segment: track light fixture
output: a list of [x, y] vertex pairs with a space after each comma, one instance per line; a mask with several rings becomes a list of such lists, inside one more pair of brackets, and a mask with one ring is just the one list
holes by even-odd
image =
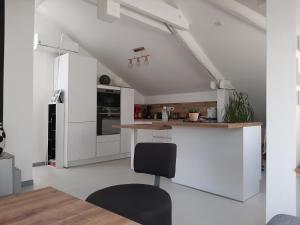
[[146, 49], [144, 47], [141, 47], [133, 49], [133, 52], [138, 55], [136, 55], [132, 58], [129, 58], [128, 61], [128, 66], [129, 68], [133, 68], [134, 66], [135, 65], [139, 67], [140, 67], [143, 62], [145, 66], [146, 65], [149, 65], [150, 55], [148, 54], [146, 54]]

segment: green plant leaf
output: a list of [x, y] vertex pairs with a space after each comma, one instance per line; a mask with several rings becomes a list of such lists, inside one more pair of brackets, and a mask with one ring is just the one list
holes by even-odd
[[250, 122], [254, 120], [254, 111], [252, 106], [249, 101], [248, 95], [244, 93], [235, 91], [229, 98], [229, 102], [228, 103], [225, 107], [225, 111], [223, 119], [226, 122], [231, 123], [246, 122]]

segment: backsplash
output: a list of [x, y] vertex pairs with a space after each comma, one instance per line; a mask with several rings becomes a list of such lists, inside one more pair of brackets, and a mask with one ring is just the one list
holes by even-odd
[[[174, 112], [179, 114], [179, 117], [182, 118], [187, 118], [188, 114], [188, 110], [191, 108], [195, 108], [199, 109], [201, 116], [207, 117], [207, 109], [210, 107], [217, 107], [217, 102], [215, 101], [212, 101], [208, 102], [198, 102], [178, 103], [169, 103], [157, 104], [141, 105], [137, 105], [135, 106], [140, 106], [145, 109], [147, 106], [151, 106], [150, 112], [151, 116], [151, 118], [153, 118], [154, 114], [163, 112], [162, 111], [163, 106], [172, 107], [174, 107]], [[145, 115], [143, 115], [143, 118], [145, 118]]]

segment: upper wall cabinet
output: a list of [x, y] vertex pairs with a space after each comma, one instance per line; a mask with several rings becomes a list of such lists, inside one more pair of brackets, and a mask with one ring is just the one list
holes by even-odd
[[58, 73], [57, 83], [56, 87], [63, 90], [64, 102], [66, 106], [66, 121], [71, 122], [89, 122], [96, 121], [97, 103], [97, 60], [93, 58], [82, 56], [75, 54], [66, 54], [58, 58], [55, 63], [58, 64], [57, 74]]

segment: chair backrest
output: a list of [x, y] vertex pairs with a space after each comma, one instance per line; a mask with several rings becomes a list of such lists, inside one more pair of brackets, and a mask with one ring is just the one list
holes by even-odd
[[134, 163], [134, 168], [135, 172], [140, 173], [144, 173], [153, 175], [158, 176], [162, 176], [168, 178], [172, 178], [175, 176], [176, 164], [176, 160], [177, 148], [176, 144], [166, 143], [138, 143], [135, 148]]

